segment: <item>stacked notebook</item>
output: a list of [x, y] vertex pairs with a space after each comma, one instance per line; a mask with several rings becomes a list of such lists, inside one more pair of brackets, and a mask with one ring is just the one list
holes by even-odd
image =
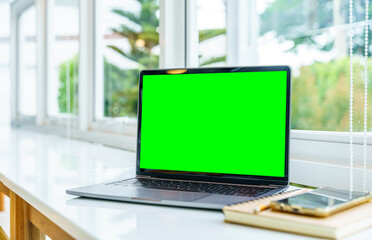
[[270, 208], [257, 213], [255, 213], [257, 207], [266, 205], [273, 201], [297, 195], [311, 190], [308, 189], [299, 189], [251, 201], [223, 207], [223, 211], [225, 215], [225, 221], [276, 230], [290, 232], [299, 234], [319, 237], [336, 239], [341, 238], [366, 228], [372, 226], [372, 201], [335, 214], [325, 218], [318, 218], [314, 217], [281, 212], [271, 210]]

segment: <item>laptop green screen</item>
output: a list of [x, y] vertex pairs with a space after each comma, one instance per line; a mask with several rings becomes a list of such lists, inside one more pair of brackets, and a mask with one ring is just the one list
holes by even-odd
[[262, 72], [206, 73], [180, 74], [143, 75], [142, 106], [140, 141], [140, 169], [147, 169], [196, 172], [201, 173], [212, 173], [284, 177], [285, 173], [286, 108], [287, 84], [287, 71], [264, 71]]

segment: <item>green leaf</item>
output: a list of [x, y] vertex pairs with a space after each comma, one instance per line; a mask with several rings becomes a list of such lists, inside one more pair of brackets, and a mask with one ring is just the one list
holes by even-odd
[[208, 29], [206, 30], [200, 30], [199, 33], [199, 43], [210, 39], [220, 35], [222, 35], [226, 33], [226, 29]]
[[220, 56], [218, 57], [212, 57], [206, 60], [205, 60], [199, 64], [202, 68], [202, 66], [206, 66], [212, 64], [221, 62], [225, 62], [226, 60], [226, 56]]
[[125, 18], [138, 25], [141, 25], [141, 21], [140, 17], [135, 14], [131, 12], [126, 11], [119, 9], [113, 9], [112, 12], [117, 14]]

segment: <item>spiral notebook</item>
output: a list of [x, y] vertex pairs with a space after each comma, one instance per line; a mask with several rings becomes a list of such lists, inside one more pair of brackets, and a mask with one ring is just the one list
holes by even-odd
[[273, 201], [293, 196], [311, 191], [310, 189], [298, 189], [295, 190], [247, 202], [226, 206], [222, 209], [225, 215], [225, 221], [228, 222], [253, 226], [275, 230], [288, 232], [305, 235], [334, 239], [338, 239], [372, 226], [372, 201], [335, 214], [325, 218], [319, 218], [275, 211], [268, 209], [255, 213], [255, 209], [259, 206], [266, 205]]

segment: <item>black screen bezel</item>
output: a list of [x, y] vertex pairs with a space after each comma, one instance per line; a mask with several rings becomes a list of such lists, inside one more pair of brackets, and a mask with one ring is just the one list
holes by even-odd
[[[148, 70], [142, 70], [140, 73], [139, 85], [138, 106], [137, 114], [138, 118], [137, 136], [136, 171], [137, 175], [156, 177], [160, 178], [177, 179], [201, 181], [234, 183], [239, 184], [262, 185], [268, 185], [287, 186], [289, 182], [289, 150], [290, 128], [290, 116], [291, 94], [291, 68], [288, 66], [257, 66], [255, 67], [229, 67], [207, 68], [192, 68], [170, 69]], [[207, 73], [223, 73], [246, 72], [267, 72], [269, 71], [287, 71], [286, 123], [285, 144], [285, 170], [284, 177], [272, 177], [252, 175], [224, 174], [190, 172], [147, 169], [140, 169], [141, 130], [142, 104], [143, 76], [148, 75], [182, 74]]]

